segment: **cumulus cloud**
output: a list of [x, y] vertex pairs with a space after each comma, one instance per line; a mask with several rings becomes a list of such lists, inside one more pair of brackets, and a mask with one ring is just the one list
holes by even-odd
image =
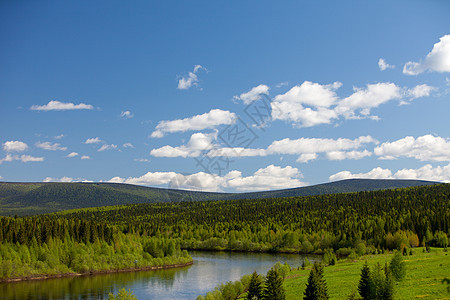
[[382, 71], [386, 70], [387, 69], [392, 69], [396, 67], [394, 66], [389, 64], [382, 58], [380, 58], [378, 62], [379, 69]]
[[182, 132], [194, 130], [200, 130], [213, 128], [220, 125], [229, 125], [234, 123], [237, 117], [235, 113], [219, 109], [213, 109], [206, 113], [188, 118], [166, 121], [160, 121], [156, 127], [156, 130], [150, 136], [154, 138], [159, 138], [163, 137], [165, 133]]
[[75, 157], [79, 155], [80, 154], [76, 152], [72, 152], [65, 157], [70, 158], [71, 158]]
[[91, 110], [95, 108], [92, 105], [81, 103], [80, 104], [68, 103], [57, 101], [50, 101], [48, 104], [39, 106], [40, 105], [35, 105], [31, 106], [30, 110], [45, 111], [50, 111], [55, 110], [53, 111], [74, 110]]
[[102, 152], [100, 151], [110, 150], [117, 149], [118, 146], [114, 144], [105, 144], [101, 146], [97, 151]]
[[390, 160], [402, 157], [414, 158], [423, 161], [450, 161], [450, 139], [447, 138], [437, 137], [430, 135], [425, 135], [417, 138], [417, 139], [411, 136], [406, 137], [393, 142], [385, 142], [375, 148], [374, 153], [382, 159]]
[[263, 95], [268, 95], [269, 93], [269, 88], [267, 85], [261, 84], [255, 87], [254, 87], [249, 91], [245, 93], [243, 93], [238, 96], [234, 96], [233, 99], [243, 101], [244, 104], [247, 105], [251, 103], [260, 99], [262, 94]]
[[66, 136], [63, 134], [61, 134], [57, 136], [54, 136], [55, 139], [61, 139]]
[[186, 145], [174, 147], [167, 145], [160, 148], [155, 149], [151, 150], [150, 155], [157, 157], [196, 157], [201, 155], [202, 151], [210, 149], [213, 147], [213, 142], [216, 138], [216, 133], [209, 134], [201, 133], [196, 133], [191, 135], [190, 139]]
[[357, 119], [370, 118], [376, 120], [380, 119], [376, 116], [371, 115], [371, 109], [375, 108], [383, 104], [392, 100], [398, 100], [401, 105], [418, 98], [428, 96], [434, 88], [425, 84], [419, 85], [411, 89], [401, 87], [389, 82], [383, 83], [368, 84], [365, 88], [354, 88], [354, 92], [349, 96], [344, 98], [339, 98], [335, 91], [343, 85], [339, 82], [326, 85], [306, 81], [299, 85], [295, 86], [286, 93], [275, 96], [271, 103], [272, 113], [272, 120], [282, 120], [293, 123], [294, 126], [301, 127], [310, 127], [325, 124], [329, 124], [341, 117], [348, 119]]
[[94, 144], [100, 143], [104, 142], [97, 137], [94, 138], [89, 138], [83, 143], [88, 144]]
[[3, 147], [4, 151], [9, 152], [23, 152], [23, 151], [27, 150], [28, 146], [26, 143], [19, 141], [5, 141], [7, 142], [3, 143]]
[[30, 162], [40, 162], [44, 161], [44, 158], [42, 157], [35, 157], [28, 155], [20, 155], [22, 156], [16, 155], [12, 155], [8, 153], [3, 159], [0, 159], [0, 164], [2, 164], [4, 162], [11, 162], [16, 160], [21, 161], [25, 163]]
[[128, 111], [122, 111], [120, 115], [121, 118], [128, 119], [133, 118], [134, 116], [131, 112], [127, 110]]
[[450, 165], [433, 167], [432, 165], [428, 164], [418, 169], [404, 169], [398, 170], [395, 174], [390, 170], [377, 167], [366, 173], [353, 174], [349, 171], [343, 171], [330, 176], [328, 180], [333, 181], [355, 178], [385, 179], [411, 179], [424, 180], [446, 182], [450, 182]]
[[67, 147], [63, 147], [58, 143], [44, 142], [38, 142], [34, 145], [37, 147], [46, 150], [55, 151], [59, 150], [62, 151], [66, 151], [67, 149]]
[[225, 188], [231, 188], [237, 191], [248, 191], [265, 190], [291, 188], [306, 185], [298, 179], [302, 177], [298, 169], [290, 166], [284, 167], [270, 165], [265, 168], [258, 169], [252, 176], [243, 177], [240, 171], [233, 170], [223, 176], [202, 172], [186, 175], [173, 172], [149, 172], [139, 177], [131, 177], [127, 178], [115, 177], [111, 178], [108, 182], [124, 183], [142, 185], [166, 185], [171, 188], [208, 191], [221, 191]]
[[405, 64], [403, 69], [403, 73], [409, 75], [417, 75], [426, 71], [433, 71], [442, 73], [445, 72], [450, 72], [450, 35], [445, 35], [439, 39], [441, 40], [435, 44], [434, 43], [433, 49], [427, 55], [423, 61], [417, 62], [410, 61]]
[[[188, 144], [176, 147], [166, 146], [152, 150], [149, 154], [159, 157], [198, 157], [202, 152], [206, 152], [209, 157], [253, 157], [277, 154], [300, 155], [296, 162], [307, 162], [318, 158], [318, 153], [330, 153], [340, 151], [352, 150], [360, 148], [364, 145], [370, 143], [378, 144], [378, 141], [370, 136], [364, 136], [354, 139], [341, 138], [337, 139], [315, 138], [301, 138], [292, 140], [288, 138], [272, 142], [266, 149], [256, 148], [233, 148], [227, 147], [221, 148], [217, 145], [213, 143], [215, 139], [215, 134], [207, 135], [202, 133], [198, 133], [191, 136], [191, 139]], [[338, 155], [347, 159], [359, 159], [363, 157], [371, 155], [367, 150], [363, 151], [357, 151], [343, 152]], [[337, 152], [329, 156], [337, 159]]]
[[372, 155], [372, 152], [371, 152], [367, 150], [362, 150], [364, 151], [346, 151], [348, 152], [342, 151], [333, 151], [326, 153], [327, 158], [330, 160], [342, 160], [349, 159], [358, 160]]
[[199, 70], [203, 70], [207, 71], [208, 70], [200, 65], [195, 65], [193, 71], [188, 73], [188, 75], [184, 76], [181, 77], [178, 82], [178, 86], [177, 89], [184, 90], [186, 90], [193, 86], [198, 86], [199, 79], [198, 78], [197, 74]]
[[85, 155], [80, 157], [82, 158], [80, 159], [85, 160], [89, 160], [90, 158], [90, 156]]

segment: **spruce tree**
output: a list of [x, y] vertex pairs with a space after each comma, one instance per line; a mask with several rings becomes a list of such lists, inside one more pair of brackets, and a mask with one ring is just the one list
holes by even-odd
[[382, 299], [387, 300], [393, 300], [394, 298], [394, 280], [392, 272], [387, 263], [386, 263], [384, 268], [385, 274], [385, 283], [383, 289], [382, 295]]
[[358, 291], [360, 295], [363, 299], [371, 299], [372, 292], [373, 288], [372, 286], [373, 286], [370, 274], [370, 269], [368, 265], [367, 260], [361, 270], [361, 275], [360, 280], [358, 286]]
[[326, 282], [323, 277], [323, 267], [320, 263], [315, 262], [311, 270], [308, 280], [306, 288], [304, 294], [304, 300], [324, 300], [329, 298], [327, 288]]
[[262, 299], [262, 283], [256, 271], [254, 271], [250, 280], [248, 291], [246, 299], [249, 300], [258, 299]]
[[280, 275], [276, 269], [272, 268], [268, 272], [266, 276], [265, 285], [265, 287], [263, 291], [263, 298], [261, 299], [268, 300], [284, 300], [285, 298], [285, 293], [283, 285], [283, 279]]

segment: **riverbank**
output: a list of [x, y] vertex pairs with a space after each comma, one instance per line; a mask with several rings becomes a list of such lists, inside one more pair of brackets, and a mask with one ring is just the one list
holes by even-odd
[[185, 263], [167, 265], [157, 266], [151, 266], [132, 268], [117, 269], [105, 270], [93, 270], [88, 272], [78, 273], [49, 274], [48, 275], [42, 274], [37, 275], [14, 278], [0, 279], [0, 283], [7, 283], [24, 281], [35, 280], [42, 280], [51, 279], [72, 277], [83, 276], [118, 273], [131, 272], [147, 271], [154, 270], [166, 269], [186, 267], [192, 265], [193, 261]]

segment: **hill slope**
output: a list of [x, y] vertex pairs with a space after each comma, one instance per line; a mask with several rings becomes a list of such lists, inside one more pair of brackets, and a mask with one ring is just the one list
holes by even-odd
[[272, 191], [245, 193], [223, 193], [201, 192], [157, 188], [114, 183], [16, 183], [0, 182], [0, 215], [24, 215], [45, 213], [71, 209], [102, 206], [138, 203], [173, 202], [184, 201], [219, 200], [242, 199], [254, 199], [284, 197], [317, 195], [339, 193], [379, 190], [436, 184], [437, 182], [414, 180], [383, 180], [361, 179], [351, 179], [340, 181], [304, 187]]

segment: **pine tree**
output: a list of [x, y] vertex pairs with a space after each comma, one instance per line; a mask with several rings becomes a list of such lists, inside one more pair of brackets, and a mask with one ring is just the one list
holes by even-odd
[[390, 268], [386, 262], [384, 269], [385, 273], [385, 283], [383, 289], [382, 295], [382, 299], [387, 300], [393, 300], [394, 298], [394, 281], [392, 272]]
[[372, 290], [372, 282], [370, 274], [370, 269], [368, 265], [367, 260], [366, 262], [361, 270], [361, 275], [360, 280], [358, 286], [358, 291], [360, 295], [363, 299], [369, 299], [371, 298]]
[[256, 271], [254, 271], [250, 280], [247, 296], [246, 300], [261, 299], [262, 299], [262, 283]]
[[261, 299], [268, 300], [284, 300], [285, 298], [285, 293], [283, 285], [283, 279], [280, 275], [276, 269], [273, 268], [269, 270], [267, 274], [265, 283], [265, 287], [263, 291], [263, 298]]
[[326, 282], [323, 278], [323, 267], [320, 263], [315, 262], [309, 276], [306, 288], [304, 294], [304, 300], [323, 300], [329, 298], [327, 288]]

